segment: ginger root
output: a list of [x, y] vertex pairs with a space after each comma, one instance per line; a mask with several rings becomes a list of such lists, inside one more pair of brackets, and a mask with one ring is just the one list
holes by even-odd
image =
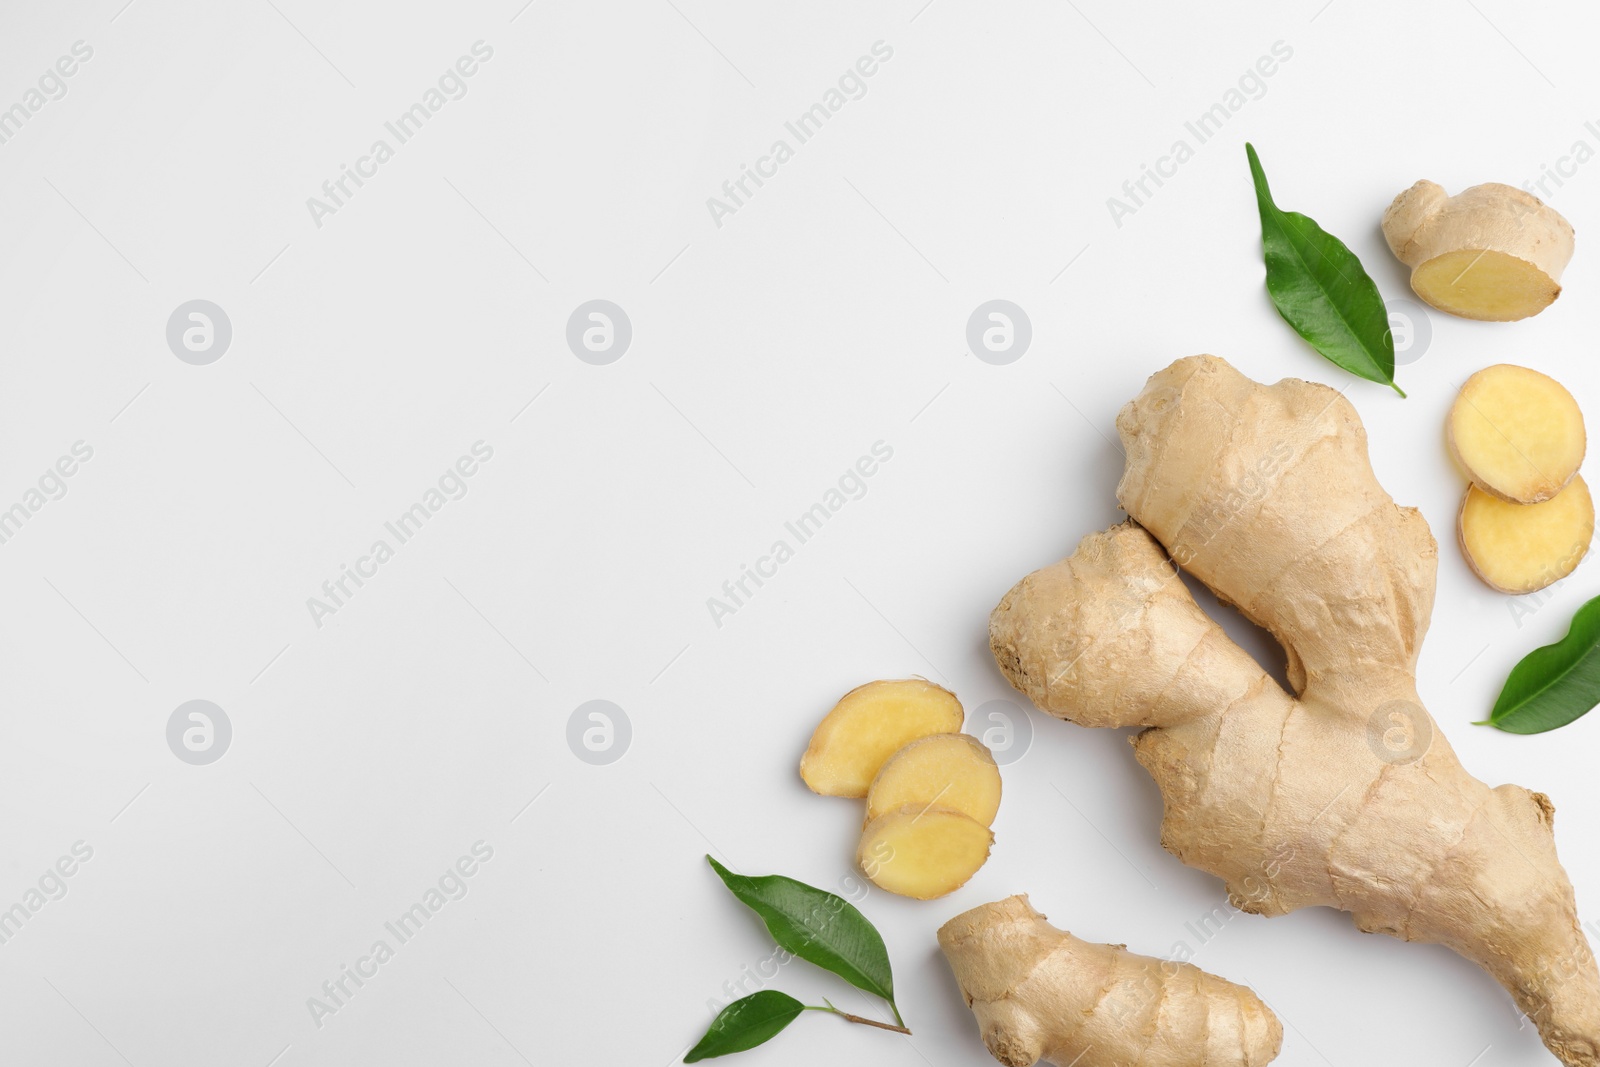
[[1544, 588], [1569, 575], [1584, 557], [1594, 533], [1595, 513], [1590, 494], [1582, 477], [1577, 475], [1566, 488], [1545, 502], [1526, 505], [1508, 503], [1480, 490], [1476, 484], [1468, 487], [1458, 517], [1458, 539], [1469, 567], [1490, 587], [1509, 594], [1527, 594]]
[[[1046, 712], [1086, 726], [1139, 727], [1134, 751], [1163, 794], [1162, 845], [1184, 862], [1223, 879], [1236, 907], [1269, 916], [1317, 905], [1347, 910], [1361, 930], [1448, 946], [1497, 978], [1567, 1067], [1600, 1065], [1600, 973], [1577, 921], [1573, 890], [1556, 854], [1549, 798], [1512, 784], [1491, 788], [1469, 775], [1417, 696], [1415, 664], [1432, 609], [1438, 549], [1420, 512], [1396, 506], [1370, 470], [1364, 430], [1353, 406], [1329, 387], [1290, 379], [1263, 387], [1213, 356], [1180, 360], [1155, 376], [1116, 421], [1128, 459], [1117, 497], [1133, 520], [1085, 538], [1071, 557], [1022, 579], [990, 615], [991, 649], [1007, 678]], [[1175, 571], [1179, 565], [1276, 637], [1288, 655], [1288, 693], [1199, 608]]]
[[865, 797], [878, 770], [891, 755], [913, 740], [933, 734], [959, 732], [964, 718], [963, 708], [953, 693], [928, 681], [913, 679], [868, 682], [844, 695], [817, 727], [800, 764], [800, 776], [815, 793], [832, 796]]
[[1581, 465], [1587, 447], [1583, 415], [1571, 393], [1552, 378], [1531, 369], [1503, 363], [1476, 372], [1462, 386], [1447, 418], [1447, 434], [1451, 450], [1474, 484], [1487, 493], [1513, 504], [1534, 504], [1552, 498], [1569, 484]]
[[1574, 231], [1564, 218], [1533, 195], [1511, 186], [1495, 183], [1473, 186], [1452, 197], [1435, 183], [1424, 179], [1398, 195], [1383, 215], [1382, 230], [1391, 250], [1401, 262], [1412, 268], [1411, 287], [1425, 302], [1441, 310], [1474, 320], [1511, 321], [1534, 315], [1552, 303], [1561, 292], [1560, 277], [1573, 252]]
[[890, 758], [880, 769], [868, 792], [866, 818], [869, 822], [888, 811], [907, 804], [934, 804], [960, 812], [987, 827], [992, 825], [1000, 804], [1001, 778], [990, 750], [975, 738], [960, 734], [939, 734], [913, 741]]
[[938, 930], [938, 939], [990, 1053], [1006, 1067], [1027, 1067], [1042, 1059], [1063, 1067], [1258, 1067], [1271, 1061], [1280, 1051], [1283, 1031], [1278, 1019], [1250, 989], [1226, 981], [1189, 964], [1136, 955], [1122, 946], [1089, 943], [1048, 924], [1022, 894], [957, 915]]

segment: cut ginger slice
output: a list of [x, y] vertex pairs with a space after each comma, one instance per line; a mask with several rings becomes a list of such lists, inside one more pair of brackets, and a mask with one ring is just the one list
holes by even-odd
[[1586, 553], [1594, 532], [1594, 507], [1584, 479], [1576, 475], [1568, 486], [1548, 501], [1527, 505], [1508, 503], [1480, 490], [1476, 485], [1468, 487], [1459, 515], [1458, 536], [1468, 564], [1483, 581], [1500, 592], [1523, 594], [1541, 590], [1571, 573]]
[[1476, 372], [1463, 384], [1446, 422], [1451, 449], [1474, 483], [1487, 493], [1513, 503], [1530, 504], [1549, 500], [1562, 490], [1575, 475], [1587, 451], [1583, 416], [1574, 398], [1559, 382], [1535, 370], [1502, 363]]
[[800, 776], [816, 794], [865, 798], [875, 775], [889, 757], [910, 742], [928, 735], [959, 732], [965, 714], [954, 693], [922, 679], [875, 681], [848, 692], [818, 725], [800, 764]]
[[1514, 321], [1536, 314], [1555, 301], [1562, 288], [1552, 277], [1529, 261], [1500, 251], [1468, 248], [1444, 253], [1417, 266], [1410, 279], [1414, 291], [1432, 306], [1457, 316], [1486, 321]]
[[994, 837], [988, 828], [963, 813], [941, 807], [910, 803], [871, 820], [863, 831], [857, 854], [858, 865], [873, 883], [890, 892], [920, 900], [938, 898], [964, 885], [986, 860]]
[[978, 739], [962, 734], [938, 734], [913, 741], [894, 754], [881, 768], [868, 789], [866, 823], [889, 811], [908, 805], [936, 805], [963, 813], [984, 826], [992, 826], [1001, 798], [1001, 777], [990, 751]]

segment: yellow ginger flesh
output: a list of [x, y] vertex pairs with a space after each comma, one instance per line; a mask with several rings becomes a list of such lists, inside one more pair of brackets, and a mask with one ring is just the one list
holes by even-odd
[[1586, 433], [1581, 412], [1573, 396], [1560, 383], [1534, 370], [1509, 364], [1497, 364], [1474, 373], [1460, 389], [1447, 420], [1447, 434], [1452, 452], [1477, 487], [1509, 503], [1532, 504], [1550, 499], [1568, 485], [1580, 467], [1586, 451]]
[[935, 805], [960, 811], [986, 827], [992, 826], [1001, 800], [1001, 777], [990, 751], [974, 737], [960, 734], [938, 734], [918, 739], [905, 746], [882, 765], [868, 791], [866, 822], [892, 809], [908, 804]]
[[922, 679], [872, 681], [845, 694], [817, 727], [799, 765], [801, 777], [814, 792], [830, 796], [865, 797], [874, 778], [887, 759], [911, 741], [928, 735], [959, 732], [965, 714], [954, 693]]
[[1546, 587], [1570, 574], [1585, 555], [1594, 532], [1595, 508], [1583, 477], [1577, 476], [1553, 498], [1536, 504], [1507, 503], [1480, 490], [1476, 485], [1468, 486], [1458, 517], [1458, 538], [1468, 565], [1484, 582], [1496, 590], [1510, 594], [1526, 594]]

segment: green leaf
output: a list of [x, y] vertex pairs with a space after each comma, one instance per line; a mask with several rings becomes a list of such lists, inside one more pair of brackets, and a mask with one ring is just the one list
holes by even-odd
[[1395, 351], [1387, 310], [1376, 285], [1344, 242], [1322, 230], [1310, 217], [1280, 209], [1273, 201], [1255, 149], [1247, 143], [1246, 148], [1260, 213], [1267, 288], [1274, 305], [1287, 323], [1321, 355], [1354, 375], [1393, 387], [1403, 398], [1406, 394], [1394, 383]]
[[766, 1042], [786, 1028], [807, 1007], [793, 997], [775, 990], [763, 990], [730, 1003], [718, 1014], [703, 1037], [684, 1057], [685, 1064], [747, 1050]]
[[879, 932], [851, 903], [836, 895], [783, 876], [748, 877], [732, 873], [708, 855], [707, 860], [733, 894], [761, 917], [775, 942], [790, 953], [834, 973], [859, 988], [885, 999], [893, 1006], [893, 981], [886, 949]]
[[1569, 724], [1600, 703], [1600, 596], [1582, 605], [1575, 614], [1568, 631], [1559, 642], [1534, 649], [1511, 670], [1488, 720], [1476, 725], [1490, 725], [1508, 733], [1525, 734], [1541, 733]]

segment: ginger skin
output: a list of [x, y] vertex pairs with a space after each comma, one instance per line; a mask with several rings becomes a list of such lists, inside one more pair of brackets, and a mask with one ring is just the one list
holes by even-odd
[[[1162, 845], [1184, 862], [1222, 878], [1236, 907], [1271, 916], [1314, 905], [1344, 909], [1363, 930], [1446, 946], [1488, 970], [1536, 1025], [1547, 1047], [1569, 1067], [1600, 1065], [1600, 974], [1578, 922], [1572, 888], [1555, 852], [1550, 800], [1513, 784], [1490, 788], [1466, 772], [1416, 694], [1415, 663], [1432, 609], [1438, 548], [1418, 511], [1396, 506], [1371, 473], [1363, 428], [1353, 407], [1329, 387], [1293, 380], [1259, 386], [1216, 357], [1197, 355], [1158, 372], [1116, 420], [1128, 459], [1117, 497], [1133, 520], [1085, 538], [1072, 557], [1022, 579], [990, 615], [991, 650], [1012, 684], [1052, 715], [1087, 726], [1144, 727], [1132, 744], [1163, 795]], [[1198, 607], [1174, 571], [1174, 561], [1275, 636], [1287, 653], [1291, 693], [1284, 691]]]
[[1021, 894], [957, 915], [939, 930], [938, 939], [969, 1007], [974, 1011], [985, 1046], [1005, 1067], [1027, 1067], [1042, 1059], [1062, 1067], [1258, 1067], [1271, 1061], [1281, 1049], [1282, 1027], [1275, 1015], [1249, 990], [1187, 964], [1134, 954], [1122, 946], [1090, 943], [1049, 925]]

